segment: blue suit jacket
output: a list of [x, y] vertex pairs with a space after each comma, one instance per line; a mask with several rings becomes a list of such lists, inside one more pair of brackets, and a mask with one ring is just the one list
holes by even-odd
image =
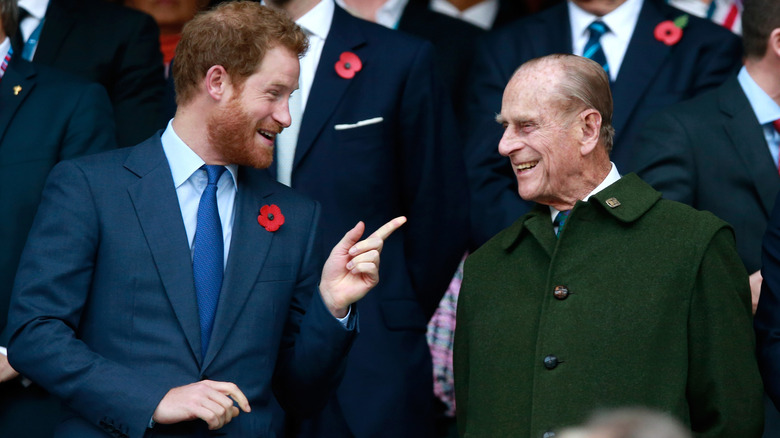
[[[253, 411], [240, 415], [219, 431], [229, 436], [281, 436], [284, 422], [280, 405], [290, 411], [307, 413], [320, 407], [337, 380], [355, 330], [345, 330], [327, 310], [316, 292], [320, 265], [315, 248], [319, 205], [268, 179], [265, 173], [240, 167], [233, 236], [209, 350], [201, 361], [197, 302], [194, 288], [190, 251], [171, 174], [158, 135], [135, 147], [63, 162], [52, 171], [22, 259], [13, 294], [10, 327], [14, 330], [9, 347], [11, 365], [62, 399], [71, 412], [59, 426], [57, 437], [143, 436], [155, 408], [169, 389], [204, 379], [234, 382], [247, 396]], [[263, 204], [278, 204], [286, 219], [280, 230], [270, 233], [257, 223], [258, 211]], [[200, 421], [156, 428], [154, 437], [205, 431], [205, 422]]]
[[[662, 21], [675, 19], [685, 13], [667, 5], [662, 0], [645, 0], [617, 78], [611, 87], [614, 101], [613, 123], [616, 133], [611, 159], [622, 173], [634, 171], [630, 163], [637, 131], [652, 113], [719, 85], [735, 72], [741, 64], [740, 40], [728, 31], [708, 21], [691, 16], [679, 42], [670, 47], [654, 38], [654, 29]], [[494, 117], [500, 112], [503, 90], [514, 72], [524, 61], [555, 53], [572, 53], [571, 34], [567, 3], [563, 2], [535, 15], [522, 19], [489, 35], [482, 45], [472, 71], [472, 85], [468, 112], [474, 126], [466, 144], [466, 160], [469, 164], [469, 180], [472, 196], [472, 211], [482, 217], [480, 221], [472, 220], [474, 245], [479, 246], [499, 231], [510, 225], [530, 208], [530, 204], [523, 201], [517, 193], [517, 182], [508, 160], [498, 154], [497, 149], [502, 132]]]
[[[406, 215], [409, 221], [386, 241], [382, 254], [379, 285], [360, 302], [361, 331], [349, 356], [345, 377], [337, 393], [338, 398], [323, 416], [339, 415], [340, 410], [351, 432], [359, 437], [424, 437], [431, 430], [432, 374], [430, 354], [425, 338], [426, 324], [441, 299], [465, 249], [468, 200], [459, 139], [443, 89], [435, 82], [433, 54], [431, 44], [353, 17], [336, 6], [330, 33], [327, 37], [302, 120], [292, 174], [292, 187], [322, 203], [323, 252], [328, 251], [349, 228], [362, 219], [372, 231], [397, 215]], [[339, 77], [333, 67], [344, 51], [354, 52], [362, 61], [362, 69], [351, 80]], [[351, 124], [381, 116], [383, 122], [344, 130], [335, 130], [336, 124]]]

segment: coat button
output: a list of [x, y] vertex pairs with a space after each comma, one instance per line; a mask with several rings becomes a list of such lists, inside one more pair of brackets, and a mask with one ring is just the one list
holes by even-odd
[[549, 370], [551, 370], [557, 367], [559, 363], [559, 361], [557, 357], [553, 355], [549, 355], [544, 358], [543, 362], [545, 367]]
[[556, 286], [554, 289], [553, 294], [556, 299], [560, 300], [564, 300], [569, 296], [569, 292], [567, 288], [564, 286]]

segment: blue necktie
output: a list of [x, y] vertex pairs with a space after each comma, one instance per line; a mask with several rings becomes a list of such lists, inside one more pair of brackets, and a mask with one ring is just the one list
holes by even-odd
[[601, 36], [610, 30], [609, 29], [606, 24], [600, 21], [593, 21], [588, 27], [590, 35], [589, 39], [584, 48], [583, 56], [593, 60], [601, 65], [609, 75], [609, 67], [602, 47], [600, 41]]
[[570, 212], [570, 210], [565, 211], [560, 211], [556, 216], [552, 224], [557, 227], [556, 237], [559, 237], [561, 233]]
[[194, 281], [197, 297], [201, 334], [201, 355], [205, 358], [212, 330], [223, 277], [224, 253], [224, 242], [217, 201], [217, 183], [222, 173], [227, 169], [223, 166], [211, 165], [204, 165], [208, 178], [208, 183], [201, 197], [197, 214], [197, 223], [193, 246], [193, 265]]

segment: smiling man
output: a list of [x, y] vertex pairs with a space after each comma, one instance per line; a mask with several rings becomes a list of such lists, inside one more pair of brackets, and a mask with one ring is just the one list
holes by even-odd
[[272, 162], [275, 135], [291, 124], [287, 101], [299, 81], [298, 58], [308, 46], [303, 32], [283, 14], [251, 2], [231, 2], [195, 18], [184, 29], [174, 70], [179, 107], [167, 129], [135, 147], [61, 163], [52, 171], [18, 271], [9, 316], [11, 335], [8, 357], [11, 365], [64, 401], [65, 414], [56, 432], [57, 437], [208, 436], [210, 429], [225, 437], [284, 437], [285, 412], [304, 416], [320, 409], [340, 380], [345, 360], [357, 329], [357, 310], [351, 306], [377, 284], [380, 252], [385, 240], [405, 219], [396, 218], [359, 243], [364, 227], [361, 222], [338, 243], [323, 266], [318, 255], [319, 204], [270, 179], [262, 170]]
[[455, 339], [455, 381], [459, 434], [471, 437], [516, 436], [550, 438], [561, 428], [583, 422], [593, 409], [642, 406], [671, 413], [700, 437], [760, 437], [762, 428], [762, 388], [755, 359], [748, 280], [735, 249], [733, 232], [725, 222], [681, 204], [667, 200], [632, 173], [622, 177], [609, 157], [613, 134], [611, 98], [608, 77], [598, 63], [573, 55], [552, 55], [527, 62], [514, 74], [505, 90], [498, 120], [505, 128], [498, 150], [509, 159], [515, 171], [520, 197], [538, 205], [467, 258], [459, 303]]

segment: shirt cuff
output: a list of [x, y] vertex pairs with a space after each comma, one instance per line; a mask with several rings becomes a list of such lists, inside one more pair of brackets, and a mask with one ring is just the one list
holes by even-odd
[[[2, 346], [0, 346], [0, 354], [7, 356], [7, 348]], [[347, 318], [349, 315], [348, 313]]]
[[345, 328], [347, 328], [352, 311], [352, 304], [348, 309], [347, 315], [344, 316], [346, 317], [341, 318], [337, 318], [337, 319], [341, 325]]

